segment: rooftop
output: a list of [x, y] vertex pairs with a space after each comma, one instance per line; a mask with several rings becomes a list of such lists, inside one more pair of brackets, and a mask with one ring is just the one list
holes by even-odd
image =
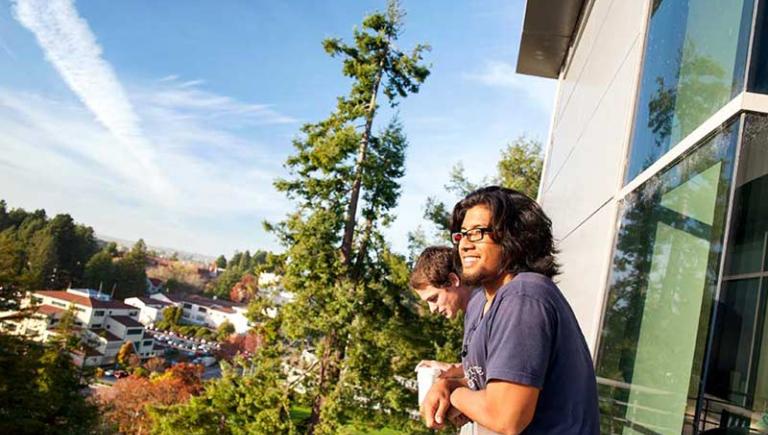
[[134, 319], [128, 316], [110, 316], [112, 319], [121, 324], [127, 327], [144, 327], [141, 323]]
[[578, 23], [586, 2], [582, 0], [527, 0], [517, 66], [518, 73], [550, 78], [558, 77], [569, 48], [576, 33]]
[[203, 306], [210, 309], [228, 313], [235, 313], [234, 307], [244, 307], [244, 305], [222, 300], [216, 300], [197, 295], [186, 295], [177, 294], [173, 295], [168, 295], [168, 298], [176, 302], [184, 302]]
[[106, 339], [109, 342], [115, 342], [122, 341], [124, 340], [114, 334], [106, 330], [99, 330], [97, 331], [93, 331], [95, 332], [99, 335]]
[[140, 296], [142, 297], [136, 297], [136, 299], [138, 299], [147, 306], [164, 307], [174, 305], [170, 303], [162, 300], [150, 298], [151, 297]]
[[71, 303], [77, 305], [94, 308], [130, 309], [136, 308], [115, 300], [103, 300], [77, 293], [67, 291], [55, 290], [40, 290], [32, 292], [34, 295], [48, 297]]
[[37, 307], [36, 312], [44, 315], [49, 316], [66, 312], [66, 310], [62, 308], [56, 307], [49, 305], [41, 305]]

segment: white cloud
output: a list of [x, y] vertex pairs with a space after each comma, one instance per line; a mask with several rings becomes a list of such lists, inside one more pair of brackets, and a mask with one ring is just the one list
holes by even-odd
[[478, 82], [487, 86], [502, 88], [518, 91], [526, 95], [548, 112], [551, 108], [554, 100], [555, 85], [555, 81], [526, 75], [518, 74], [513, 66], [509, 63], [497, 61], [487, 61], [482, 70], [464, 75], [467, 79]]
[[[148, 183], [155, 193], [169, 195], [172, 190], [157, 168], [153, 150], [141, 131], [139, 119], [113, 69], [109, 63], [102, 59], [102, 50], [85, 20], [80, 17], [71, 0], [17, 0], [14, 9], [16, 19], [34, 34], [45, 56], [73, 92], [88, 109], [103, 127], [113, 134], [118, 141], [111, 145], [120, 147], [135, 160], [122, 171], [125, 176], [134, 178], [143, 183]], [[135, 177], [140, 172], [142, 177]]]
[[125, 238], [144, 237], [149, 243], [211, 254], [253, 247], [272, 248], [275, 242], [260, 230], [260, 220], [281, 218], [287, 210], [287, 201], [271, 187], [274, 178], [283, 174], [281, 154], [249, 138], [240, 128], [297, 122], [291, 117], [280, 113], [269, 105], [248, 103], [203, 89], [204, 80], [181, 81], [178, 75], [169, 75], [148, 85], [121, 84], [112, 66], [101, 57], [102, 50], [85, 21], [79, 16], [71, 0], [15, 0], [15, 18], [35, 35], [44, 55], [83, 105], [32, 92], [0, 88], [0, 147], [3, 151], [0, 175], [0, 197], [8, 199], [12, 205], [33, 208], [43, 207], [52, 212], [67, 212], [102, 233]]
[[199, 87], [206, 82], [202, 80], [179, 81], [177, 76], [169, 76], [160, 80], [161, 88], [150, 89], [149, 93], [137, 96], [153, 106], [172, 110], [185, 116], [210, 119], [219, 118], [236, 117], [240, 122], [256, 125], [279, 124], [290, 124], [298, 122], [295, 118], [279, 113], [266, 104], [255, 104], [238, 101], [230, 97], [214, 94]]
[[[116, 138], [93, 120], [89, 112], [78, 105], [51, 99], [35, 94], [0, 88], [0, 146], [3, 150], [0, 175], [0, 197], [8, 199], [12, 205], [68, 212], [103, 233], [128, 238], [144, 237], [150, 243], [210, 254], [231, 252], [235, 249], [272, 246], [271, 238], [260, 231], [260, 220], [281, 218], [288, 209], [287, 200], [272, 187], [273, 179], [284, 174], [273, 152], [263, 145], [237, 135], [220, 126], [191, 118], [177, 117], [174, 111], [141, 104], [136, 107], [146, 116], [146, 134], [156, 146], [159, 168], [177, 193], [173, 204], [148, 193], [142, 185], [118, 175], [118, 168], [133, 157], [117, 152]], [[243, 234], [242, 226], [248, 227], [249, 234]], [[199, 149], [215, 151], [202, 154]]]

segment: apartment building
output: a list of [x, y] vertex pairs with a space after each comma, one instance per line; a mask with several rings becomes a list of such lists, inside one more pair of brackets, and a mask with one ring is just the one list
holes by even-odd
[[148, 297], [133, 297], [131, 298], [126, 298], [125, 303], [139, 310], [139, 315], [138, 320], [144, 325], [151, 325], [163, 319], [163, 310], [168, 307], [176, 305], [174, 303], [156, 298]]
[[528, 0], [519, 53], [517, 72], [556, 79], [557, 91], [538, 199], [553, 221], [564, 271], [559, 283], [575, 311], [594, 356], [599, 388], [603, 433], [763, 433], [768, 431], [768, 338], [766, 316], [768, 289], [768, 108], [768, 6], [767, 0]]
[[211, 328], [216, 328], [227, 321], [234, 325], [236, 333], [244, 333], [248, 331], [250, 327], [249, 321], [246, 316], [247, 310], [247, 306], [226, 301], [212, 299], [197, 295], [171, 295], [159, 293], [151, 296], [152, 299], [166, 302], [182, 307], [182, 319], [187, 322], [194, 324], [207, 326]]
[[74, 325], [80, 332], [83, 341], [86, 345], [84, 349], [74, 352], [73, 357], [76, 364], [90, 366], [113, 364], [120, 347], [127, 341], [133, 343], [136, 354], [143, 358], [155, 356], [154, 341], [149, 335], [145, 336], [144, 327], [138, 320], [139, 312], [137, 308], [115, 300], [109, 296], [91, 289], [68, 289], [64, 291], [52, 290], [40, 290], [32, 292], [21, 306], [26, 307], [33, 306], [34, 312], [31, 316], [22, 318], [12, 324], [15, 333], [27, 335], [41, 341], [46, 341], [56, 333], [56, 327], [64, 314], [71, 308], [75, 311]]

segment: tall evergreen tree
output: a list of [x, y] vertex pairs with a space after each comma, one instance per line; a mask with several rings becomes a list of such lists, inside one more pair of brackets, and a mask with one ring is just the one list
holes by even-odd
[[226, 269], [227, 265], [227, 261], [225, 256], [222, 254], [215, 260], [216, 266], [219, 268]]
[[[302, 126], [302, 136], [294, 141], [296, 153], [285, 162], [293, 178], [276, 182], [276, 187], [296, 203], [296, 210], [282, 223], [266, 226], [276, 232], [288, 250], [283, 285], [296, 295], [294, 302], [284, 307], [285, 331], [291, 338], [306, 340], [315, 350], [319, 358], [318, 367], [311, 382], [312, 412], [308, 427], [309, 433], [333, 433], [345, 409], [378, 407], [382, 411], [402, 411], [372, 391], [364, 391], [364, 381], [380, 381], [377, 386], [392, 386], [394, 375], [403, 368], [389, 360], [385, 347], [391, 345], [395, 326], [411, 313], [409, 294], [392, 278], [397, 257], [390, 253], [379, 230], [392, 219], [391, 210], [396, 206], [400, 191], [398, 179], [403, 175], [404, 152], [407, 142], [399, 121], [393, 120], [376, 135], [373, 130], [378, 108], [378, 95], [383, 93], [392, 107], [401, 98], [417, 91], [430, 72], [420, 63], [426, 46], [418, 45], [409, 53], [402, 52], [395, 44], [402, 30], [403, 12], [391, 1], [386, 12], [369, 15], [354, 33], [354, 44], [349, 45], [338, 39], [327, 39], [323, 44], [327, 53], [344, 58], [343, 73], [352, 79], [352, 89], [347, 96], [339, 97], [336, 109], [326, 120]], [[371, 377], [365, 375], [364, 354], [384, 358], [382, 371], [370, 371]], [[361, 395], [369, 400], [346, 408], [344, 401]], [[381, 313], [388, 313], [391, 317], [381, 318]]]

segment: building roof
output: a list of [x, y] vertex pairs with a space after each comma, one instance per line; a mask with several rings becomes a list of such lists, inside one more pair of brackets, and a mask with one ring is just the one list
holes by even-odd
[[36, 312], [37, 313], [49, 316], [66, 312], [66, 310], [62, 308], [56, 307], [49, 305], [45, 304], [37, 307]]
[[71, 293], [66, 291], [54, 290], [40, 290], [32, 292], [36, 295], [48, 297], [68, 302], [73, 304], [87, 307], [98, 308], [125, 309], [134, 309], [136, 308], [116, 300], [102, 300], [78, 294]]
[[100, 356], [104, 355], [95, 349], [86, 346], [82, 349], [75, 349], [71, 351], [72, 353], [76, 354], [81, 355], [85, 354], [86, 357]]
[[127, 327], [144, 327], [141, 323], [134, 319], [128, 316], [110, 316], [110, 318], [123, 325]]
[[228, 313], [235, 313], [234, 307], [244, 307], [244, 305], [221, 300], [216, 300], [196, 295], [185, 295], [178, 294], [174, 295], [168, 295], [168, 298], [176, 302], [184, 302], [203, 306], [210, 309]]
[[100, 330], [98, 331], [93, 331], [95, 332], [100, 336], [104, 338], [109, 342], [115, 342], [120, 341], [122, 343], [123, 339], [110, 332], [106, 330]]
[[569, 48], [575, 35], [579, 19], [586, 4], [585, 0], [527, 0], [523, 29], [520, 45], [517, 68], [518, 73], [551, 78], [558, 77]]
[[171, 306], [174, 304], [158, 299], [151, 298], [149, 297], [142, 296], [140, 297], [136, 297], [136, 299], [138, 299], [143, 303], [148, 306], [161, 307]]

